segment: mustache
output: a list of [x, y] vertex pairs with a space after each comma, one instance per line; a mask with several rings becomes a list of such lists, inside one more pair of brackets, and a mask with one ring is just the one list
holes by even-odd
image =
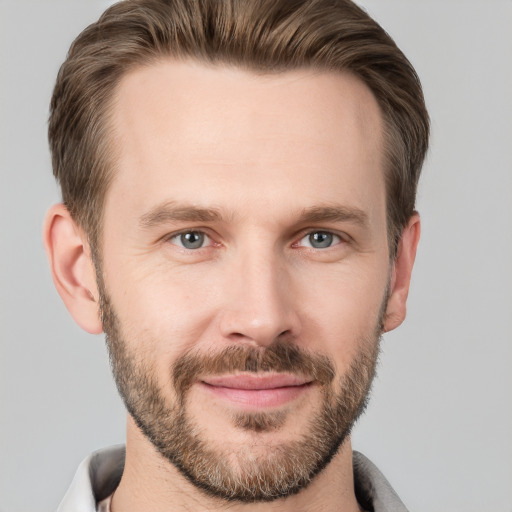
[[266, 347], [253, 347], [241, 345], [230, 346], [216, 353], [204, 354], [185, 354], [176, 360], [172, 367], [172, 378], [178, 397], [183, 398], [193, 383], [203, 376], [221, 375], [226, 373], [245, 372], [257, 373], [261, 372], [292, 373], [318, 382], [323, 385], [328, 385], [333, 381], [335, 374], [334, 364], [325, 355], [308, 352], [290, 343], [277, 341]]

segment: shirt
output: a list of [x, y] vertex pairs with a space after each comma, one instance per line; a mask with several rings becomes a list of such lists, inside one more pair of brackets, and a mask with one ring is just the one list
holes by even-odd
[[[108, 497], [112, 495], [119, 483], [124, 469], [125, 446], [119, 445], [95, 452], [85, 459], [79, 466], [72, 483], [56, 512], [108, 512], [109, 506]], [[407, 512], [407, 509], [389, 483], [376, 466], [368, 458], [354, 450], [353, 455], [354, 481], [355, 493], [359, 503], [367, 512]], [[97, 505], [103, 501], [100, 510]]]

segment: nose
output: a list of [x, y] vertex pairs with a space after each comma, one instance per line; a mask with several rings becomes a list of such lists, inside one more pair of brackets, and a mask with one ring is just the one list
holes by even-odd
[[295, 306], [291, 278], [284, 265], [279, 263], [278, 258], [273, 255], [254, 254], [254, 252], [229, 265], [229, 276], [225, 283], [224, 291], [226, 299], [221, 313], [220, 326], [222, 337], [231, 341], [241, 342], [263, 347], [269, 345], [278, 339], [285, 340], [296, 338], [300, 333], [300, 319]]

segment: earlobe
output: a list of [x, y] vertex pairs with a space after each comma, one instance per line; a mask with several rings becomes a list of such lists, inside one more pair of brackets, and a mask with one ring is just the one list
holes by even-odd
[[415, 212], [404, 229], [400, 240], [396, 257], [393, 266], [391, 278], [389, 295], [384, 322], [384, 332], [390, 331], [396, 328], [404, 321], [406, 314], [406, 305], [413, 266], [419, 241], [421, 228], [419, 215]]
[[103, 331], [100, 316], [98, 294], [95, 271], [88, 243], [84, 233], [77, 225], [71, 216], [67, 208], [62, 204], [57, 204], [50, 208], [46, 216], [43, 231], [43, 240], [50, 266], [54, 283], [66, 307], [80, 327], [92, 334], [98, 334]]

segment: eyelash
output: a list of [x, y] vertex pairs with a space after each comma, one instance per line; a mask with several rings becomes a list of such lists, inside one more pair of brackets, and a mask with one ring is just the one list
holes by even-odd
[[[200, 229], [191, 229], [187, 230], [175, 233], [166, 238], [166, 240], [172, 243], [181, 249], [188, 250], [192, 251], [205, 248], [211, 246], [209, 245], [214, 245], [212, 238], [204, 231]], [[200, 247], [194, 249], [185, 247], [183, 244], [174, 243], [173, 240], [177, 240], [180, 237], [189, 234], [195, 234], [203, 236], [203, 237], [211, 242], [205, 246], [201, 245]]]
[[331, 244], [327, 247], [312, 247], [311, 245], [307, 246], [299, 245], [308, 249], [324, 250], [329, 249], [343, 242], [344, 240], [342, 236], [338, 234], [328, 230], [322, 230], [316, 229], [318, 230], [312, 230], [306, 233], [300, 238], [299, 242], [294, 243], [292, 246], [294, 247], [298, 247], [300, 242], [306, 239], [308, 239], [313, 235], [318, 234], [327, 235], [331, 237]]
[[[344, 237], [338, 234], [328, 230], [314, 229], [316, 230], [311, 230], [302, 234], [298, 241], [293, 243], [291, 247], [305, 247], [306, 249], [319, 250], [325, 250], [347, 241]], [[172, 243], [181, 249], [188, 251], [194, 251], [206, 248], [213, 245], [221, 245], [215, 243], [212, 238], [204, 230], [198, 229], [190, 229], [175, 233], [166, 238], [166, 240]], [[304, 245], [299, 243], [315, 234], [321, 234], [331, 236], [331, 244], [326, 247], [316, 247]], [[204, 237], [202, 244], [198, 247], [193, 248], [184, 246], [183, 243], [178, 244], [172, 241], [175, 240], [179, 240], [179, 237], [181, 237], [188, 234], [195, 234]], [[205, 239], [211, 242], [207, 245], [203, 245]], [[333, 239], [336, 242], [332, 242]]]

